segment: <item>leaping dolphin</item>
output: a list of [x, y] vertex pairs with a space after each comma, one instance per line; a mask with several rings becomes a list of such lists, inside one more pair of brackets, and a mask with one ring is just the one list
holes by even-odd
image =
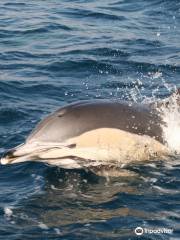
[[[168, 155], [170, 151], [163, 138], [163, 129], [162, 131], [163, 120], [158, 110], [162, 104], [168, 107], [170, 97], [160, 103], [145, 105], [119, 101], [109, 101], [105, 100], [91, 101], [84, 101], [73, 103], [63, 107], [51, 114], [41, 121], [27, 138], [25, 143], [10, 150], [1, 158], [1, 164], [9, 164], [30, 161], [39, 161], [69, 169], [112, 164], [117, 164], [148, 160], [159, 158]], [[174, 94], [177, 102], [179, 102], [180, 88]]]

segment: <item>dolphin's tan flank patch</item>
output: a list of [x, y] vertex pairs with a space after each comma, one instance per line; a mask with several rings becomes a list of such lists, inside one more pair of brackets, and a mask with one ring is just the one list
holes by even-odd
[[159, 142], [152, 138], [146, 135], [142, 136], [124, 131], [116, 129], [106, 128], [102, 128], [90, 131], [89, 131], [77, 137], [70, 139], [66, 141], [66, 145], [76, 144], [76, 147], [71, 149], [67, 147], [61, 148], [54, 148], [38, 155], [41, 159], [52, 158], [62, 158], [71, 156], [80, 158], [85, 159], [101, 161], [106, 162], [116, 161], [126, 163], [134, 161], [139, 161], [152, 159], [164, 156], [168, 154], [169, 152], [167, 148]]

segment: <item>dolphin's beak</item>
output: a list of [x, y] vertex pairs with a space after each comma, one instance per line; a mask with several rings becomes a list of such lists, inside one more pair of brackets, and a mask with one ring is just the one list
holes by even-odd
[[34, 154], [37, 150], [37, 146], [30, 144], [31, 145], [26, 144], [22, 144], [18, 146], [5, 152], [0, 161], [1, 164], [3, 165], [17, 163], [21, 162], [30, 161], [35, 157], [35, 154]]
[[53, 146], [47, 146], [47, 144], [33, 143], [25, 143], [16, 147], [5, 152], [0, 161], [2, 165], [18, 163], [22, 162], [31, 161], [36, 159], [37, 160], [40, 153], [45, 152], [50, 148]]
[[9, 150], [5, 153], [4, 154], [1, 159], [1, 164], [3, 165], [10, 164], [12, 160], [14, 157], [13, 156], [13, 152], [14, 152], [12, 148], [11, 150]]
[[0, 161], [2, 165], [18, 163], [30, 161], [39, 161], [53, 165], [59, 166], [70, 169], [73, 168], [79, 168], [81, 167], [77, 162], [76, 164], [76, 160], [70, 159], [71, 153], [71, 149], [68, 148], [63, 146], [58, 143], [43, 143], [38, 142], [34, 143], [35, 142], [31, 143], [26, 143], [18, 146], [6, 152]]
[[[18, 146], [5, 152], [0, 161], [0, 162], [2, 165], [11, 164], [29, 161], [33, 161], [34, 160], [46, 162], [46, 156], [48, 156], [49, 158], [49, 152], [52, 153], [53, 151], [61, 150], [63, 146], [58, 143], [53, 143], [46, 142], [48, 143], [40, 142], [35, 142], [31, 143], [27, 142], [29, 143], [25, 143]], [[59, 151], [58, 152], [53, 158], [57, 158], [59, 153]], [[52, 157], [50, 154], [50, 159]]]

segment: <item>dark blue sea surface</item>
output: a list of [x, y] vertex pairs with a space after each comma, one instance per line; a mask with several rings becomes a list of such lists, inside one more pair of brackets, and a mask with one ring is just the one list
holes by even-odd
[[[169, 94], [168, 89], [180, 86], [180, 0], [101, 0], [97, 1], [91, 0], [28, 0], [0, 0], [0, 140], [0, 153], [3, 154], [8, 149], [22, 143], [38, 121], [64, 104], [79, 100], [92, 99], [118, 99], [136, 101], [141, 101], [147, 98], [162, 98]], [[64, 170], [56, 167], [52, 167], [39, 163], [28, 163], [0, 166], [0, 239], [4, 240], [39, 239], [65, 239], [69, 240], [86, 239], [108, 240], [113, 239], [180, 239], [180, 159], [176, 158], [169, 162], [158, 161], [145, 164], [130, 165], [128, 170], [132, 170], [138, 175], [134, 177], [120, 177], [107, 179], [83, 170]], [[166, 228], [175, 230], [172, 234], [144, 234], [139, 237], [135, 235], [134, 230], [137, 226], [150, 229], [157, 228]]]

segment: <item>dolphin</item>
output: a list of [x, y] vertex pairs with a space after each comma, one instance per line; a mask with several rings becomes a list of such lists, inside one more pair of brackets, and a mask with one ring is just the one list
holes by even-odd
[[[170, 150], [166, 145], [163, 136], [163, 130], [162, 126], [164, 123], [159, 110], [163, 106], [169, 107], [170, 97], [160, 102], [149, 104], [140, 104], [122, 101], [96, 100], [83, 101], [72, 103], [62, 107], [42, 120], [35, 128], [27, 138], [24, 143], [6, 152], [1, 159], [1, 164], [10, 164], [31, 161], [38, 161], [68, 169], [81, 168], [87, 167], [87, 168], [105, 165], [117, 165], [140, 161], [164, 158], [170, 154]], [[180, 88], [173, 95], [178, 103], [180, 102]]]

